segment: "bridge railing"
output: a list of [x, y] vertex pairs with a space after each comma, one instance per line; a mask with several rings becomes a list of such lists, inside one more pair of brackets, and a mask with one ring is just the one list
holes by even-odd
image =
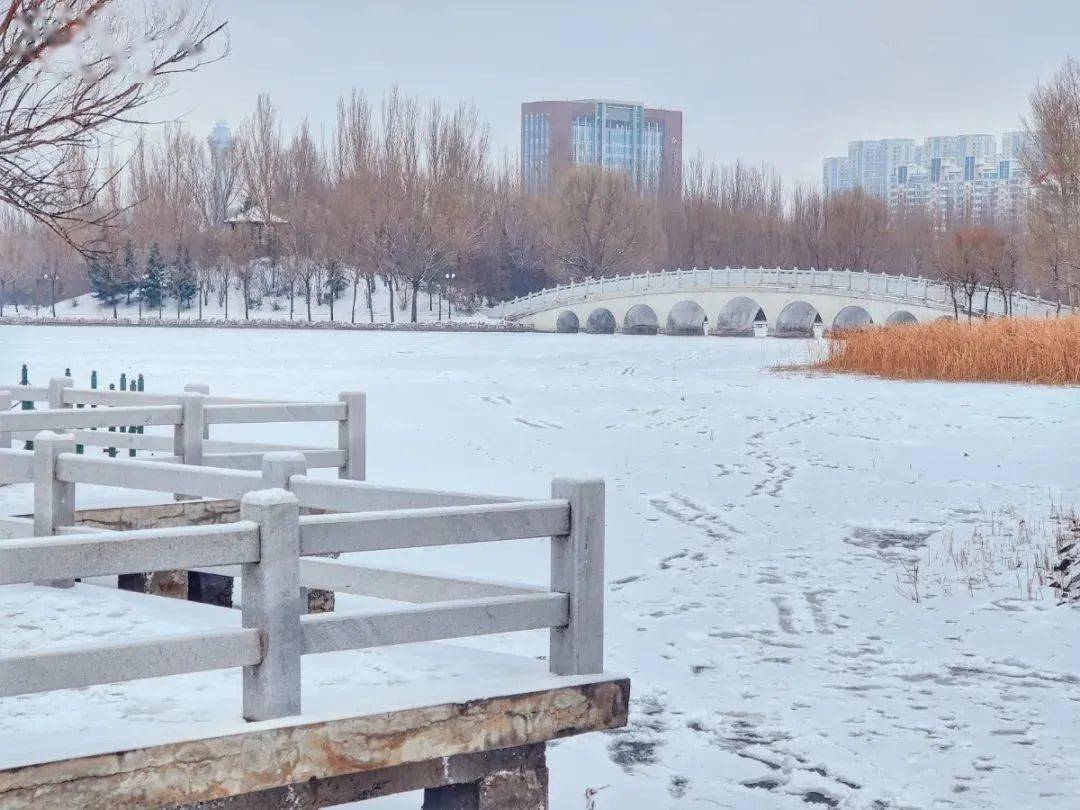
[[[520, 317], [563, 304], [579, 303], [590, 298], [628, 293], [665, 292], [722, 288], [794, 289], [801, 290], [825, 289], [847, 291], [952, 311], [954, 295], [946, 283], [921, 277], [841, 270], [762, 268], [742, 268], [674, 269], [589, 279], [542, 290], [503, 303], [493, 308], [493, 314], [506, 318]], [[977, 289], [973, 298], [972, 312], [1000, 315], [1010, 312], [1017, 315], [1053, 315], [1060, 311], [1073, 311], [1070, 307], [1060, 306], [1055, 302], [1015, 292], [1007, 302], [998, 289], [983, 286]], [[963, 312], [967, 297], [958, 292], [956, 298]]]

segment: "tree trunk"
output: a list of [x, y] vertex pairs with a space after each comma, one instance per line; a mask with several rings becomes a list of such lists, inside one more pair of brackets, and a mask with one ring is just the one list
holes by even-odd
[[295, 281], [290, 278], [289, 289], [289, 318], [291, 322], [294, 318], [295, 296]]
[[417, 301], [420, 281], [418, 279], [412, 279], [411, 284], [412, 293], [411, 300], [411, 323], [418, 323]]
[[373, 304], [374, 288], [374, 277], [368, 276], [365, 277], [366, 297], [366, 302], [369, 315], [369, 323], [374, 324]]
[[245, 320], [249, 320], [249, 280], [245, 278], [242, 284], [242, 292], [244, 300], [244, 314]]
[[[118, 319], [117, 305], [117, 301], [115, 298], [113, 301], [113, 312], [114, 320]], [[2, 314], [2, 309], [0, 309], [0, 314]]]
[[355, 325], [355, 318], [358, 289], [358, 278], [354, 273], [353, 278], [353, 292], [351, 306], [351, 315], [350, 322]]
[[394, 296], [394, 291], [392, 278], [387, 278], [387, 288], [389, 299], [389, 316], [391, 325], [395, 322], [395, 308], [396, 304]]

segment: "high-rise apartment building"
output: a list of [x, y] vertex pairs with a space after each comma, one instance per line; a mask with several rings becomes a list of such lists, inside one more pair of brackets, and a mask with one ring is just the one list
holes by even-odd
[[922, 211], [943, 227], [950, 222], [1017, 224], [1023, 219], [1029, 187], [1019, 159], [1026, 143], [1023, 132], [1009, 132], [1002, 136], [1000, 153], [993, 135], [971, 134], [926, 137], [920, 146], [910, 139], [891, 139], [849, 142], [847, 157], [825, 158], [823, 162], [823, 188], [827, 195], [860, 188], [888, 203], [891, 212]]
[[521, 168], [523, 185], [530, 191], [538, 191], [548, 186], [560, 172], [576, 165], [590, 165], [627, 173], [638, 188], [654, 193], [679, 193], [682, 157], [682, 112], [647, 108], [641, 103], [593, 99], [578, 101], [544, 101], [523, 103], [521, 113]]
[[1023, 131], [1004, 132], [1001, 138], [1001, 157], [1009, 159], [1021, 159], [1024, 151], [1028, 144], [1029, 139], [1027, 133]]

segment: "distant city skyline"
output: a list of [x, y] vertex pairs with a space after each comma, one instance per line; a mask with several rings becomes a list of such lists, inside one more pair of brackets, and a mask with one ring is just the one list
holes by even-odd
[[996, 135], [981, 133], [925, 136], [920, 144], [913, 138], [896, 137], [877, 140], [856, 140], [848, 142], [847, 155], [826, 157], [822, 162], [822, 190], [827, 195], [860, 189], [886, 202], [893, 213], [917, 211], [925, 213], [940, 226], [953, 222], [1014, 225], [1022, 221], [1031, 187], [1020, 160], [1027, 138], [1025, 131], [1010, 131], [1001, 134], [1000, 148]]
[[288, 131], [307, 116], [317, 137], [330, 139], [338, 97], [358, 87], [375, 103], [395, 85], [424, 102], [439, 99], [444, 106], [472, 100], [490, 127], [494, 160], [520, 156], [520, 102], [531, 99], [630, 98], [649, 106], [682, 110], [686, 120], [682, 153], [688, 158], [699, 152], [719, 163], [771, 164], [790, 182], [820, 180], [822, 156], [840, 153], [850, 138], [875, 139], [906, 132], [1005, 132], [1019, 129], [1031, 90], [1077, 49], [1074, 32], [1080, 28], [1080, 4], [1063, 0], [1039, 0], [1039, 12], [1007, 0], [910, 0], [902, 6], [907, 35], [882, 37], [898, 24], [897, 8], [874, 4], [689, 0], [640, 8], [615, 0], [586, 4], [546, 0], [393, 3], [369, 1], [322, 0], [318, 13], [290, 4], [232, 0], [218, 3], [218, 16], [229, 21], [231, 55], [195, 75], [178, 77], [171, 94], [151, 112], [158, 118], [182, 117], [192, 132], [209, 133], [217, 119], [225, 119], [235, 132], [261, 92], [269, 92]]

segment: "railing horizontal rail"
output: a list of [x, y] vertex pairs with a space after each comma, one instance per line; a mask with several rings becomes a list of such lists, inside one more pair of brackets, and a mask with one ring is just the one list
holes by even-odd
[[[244, 470], [257, 470], [261, 469], [264, 453], [272, 451], [251, 451], [247, 452], [230, 452], [218, 453], [212, 452], [204, 454], [202, 462], [203, 466]], [[304, 456], [306, 467], [310, 469], [329, 468], [337, 468], [343, 466], [347, 457], [347, 452], [336, 450], [310, 449], [295, 450]]]
[[[47, 401], [49, 392], [47, 387], [35, 386], [26, 386], [14, 384], [7, 388], [13, 400], [20, 401]], [[0, 385], [0, 389], [5, 388]]]
[[[88, 429], [77, 429], [68, 431], [74, 435], [78, 444], [94, 447], [112, 447], [120, 449], [135, 449], [150, 452], [172, 452], [174, 447], [174, 440], [169, 437], [159, 435], [131, 433], [114, 431], [104, 432], [93, 431]], [[18, 431], [12, 434], [13, 439], [24, 440], [32, 440], [39, 431]]]
[[0, 483], [19, 483], [32, 481], [34, 476], [33, 467], [33, 453], [29, 451], [24, 451], [0, 448]]
[[508, 497], [378, 485], [363, 481], [318, 479], [306, 476], [292, 476], [288, 487], [298, 498], [303, 506], [341, 512], [380, 511], [384, 510], [517, 502], [522, 499]]
[[139, 426], [176, 425], [182, 423], [181, 406], [167, 405], [161, 406], [119, 407], [114, 408], [41, 410], [0, 413], [0, 431], [56, 430], [61, 431], [69, 429], [120, 426]]
[[188, 494], [206, 497], [238, 499], [246, 493], [261, 488], [261, 476], [253, 472], [178, 464], [148, 460], [93, 458], [67, 453], [58, 456], [56, 467], [57, 477], [62, 481], [143, 490]]
[[569, 600], [566, 594], [549, 592], [544, 594], [517, 595], [486, 598], [459, 602], [436, 602], [386, 613], [342, 615], [327, 614], [306, 616], [301, 619], [303, 655], [409, 643], [428, 642], [456, 638], [566, 626], [569, 619]]
[[164, 635], [148, 640], [114, 644], [96, 644], [0, 657], [0, 697], [195, 672], [254, 665], [263, 660], [259, 630], [238, 628], [208, 632]]
[[166, 395], [138, 392], [65, 388], [63, 395], [63, 401], [65, 405], [83, 405], [107, 407], [120, 406], [178, 405], [181, 399], [176, 395]]
[[13, 517], [0, 517], [0, 540], [18, 539], [32, 537], [34, 533], [33, 519], [29, 518]]
[[388, 568], [353, 565], [332, 560], [305, 558], [300, 563], [300, 583], [305, 586], [387, 600], [411, 603], [426, 603], [542, 593], [550, 592], [549, 589], [520, 584], [423, 574]]
[[207, 405], [204, 409], [206, 424], [228, 424], [251, 423], [339, 421], [346, 419], [347, 406], [343, 403], [293, 403], [288, 404], [235, 404]]
[[570, 528], [569, 504], [561, 499], [495, 504], [306, 516], [300, 517], [300, 550], [305, 555], [335, 552], [359, 552], [532, 538], [564, 535]]
[[[144, 405], [179, 405], [183, 398], [179, 395], [160, 394], [134, 391], [121, 391], [97, 389], [82, 389], [66, 388], [63, 397], [64, 404], [77, 404], [103, 406]], [[205, 405], [229, 404], [285, 404], [280, 400], [252, 399], [239, 397], [207, 396], [202, 399]], [[40, 394], [40, 399], [47, 399], [48, 388], [34, 388], [35, 392]], [[13, 397], [27, 388], [12, 386]]]
[[[308, 557], [299, 559], [299, 580], [301, 586], [392, 601], [419, 604], [444, 601], [468, 600], [504, 596], [550, 593], [550, 588], [488, 580], [430, 575], [380, 567], [361, 566], [325, 559]], [[199, 564], [189, 570], [232, 577], [242, 576], [241, 565], [204, 566]]]
[[190, 568], [200, 565], [219, 565], [258, 562], [260, 556], [258, 526], [253, 523], [242, 521], [229, 524], [115, 532], [92, 533], [61, 537], [37, 537], [0, 544], [0, 585], [107, 575]]

